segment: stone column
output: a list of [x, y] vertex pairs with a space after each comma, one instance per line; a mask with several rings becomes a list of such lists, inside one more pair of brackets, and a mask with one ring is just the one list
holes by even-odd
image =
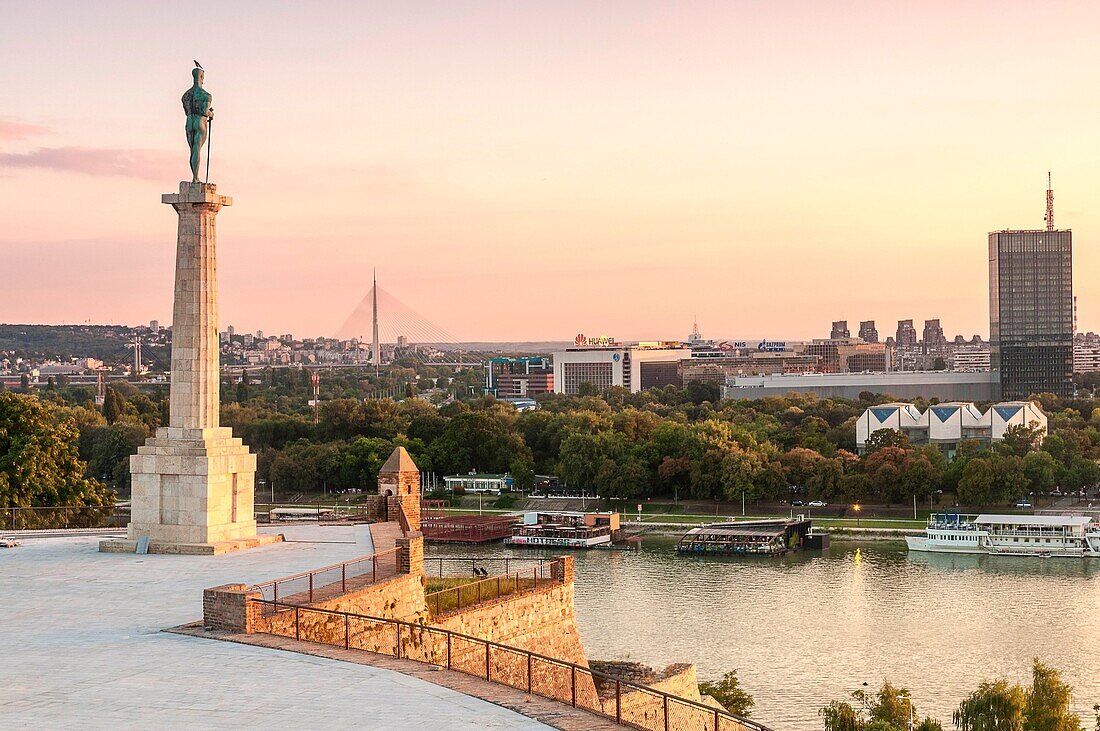
[[232, 205], [232, 198], [216, 194], [216, 185], [181, 182], [178, 194], [163, 194], [162, 202], [173, 206], [178, 215], [178, 224], [172, 337], [170, 426], [185, 429], [215, 428], [219, 426], [219, 353], [216, 251], [216, 216], [222, 207]]
[[255, 458], [229, 428], [219, 427], [219, 343], [218, 339], [215, 218], [220, 209], [233, 201], [217, 194], [215, 185], [182, 182], [178, 194], [162, 195], [162, 202], [173, 206], [178, 216], [169, 426], [161, 427], [130, 459], [132, 495], [131, 519], [126, 540], [102, 541], [101, 551], [133, 551], [147, 537], [149, 551], [155, 553], [220, 553], [279, 540], [279, 536], [257, 536], [253, 511]]

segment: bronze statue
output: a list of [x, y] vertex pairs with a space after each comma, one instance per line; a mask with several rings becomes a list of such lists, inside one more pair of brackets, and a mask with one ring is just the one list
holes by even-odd
[[[190, 150], [190, 165], [193, 176], [192, 183], [200, 183], [198, 173], [201, 149], [208, 139], [213, 116], [212, 95], [203, 89], [204, 71], [196, 60], [195, 67], [192, 71], [193, 85], [182, 95], [182, 103], [186, 116], [185, 132]], [[207, 155], [207, 172], [209, 172], [209, 149]]]

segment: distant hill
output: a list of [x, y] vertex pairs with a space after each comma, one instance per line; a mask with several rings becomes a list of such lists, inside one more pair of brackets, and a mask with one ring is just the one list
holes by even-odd
[[67, 359], [71, 357], [91, 357], [110, 363], [127, 361], [129, 351], [126, 344], [134, 332], [133, 328], [120, 325], [48, 325], [0, 324], [0, 351], [15, 351], [16, 355], [27, 358], [48, 358]]

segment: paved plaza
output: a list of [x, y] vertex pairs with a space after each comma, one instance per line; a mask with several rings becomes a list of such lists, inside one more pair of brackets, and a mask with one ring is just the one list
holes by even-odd
[[369, 533], [363, 529], [304, 526], [285, 529], [289, 542], [220, 556], [105, 554], [97, 552], [98, 537], [29, 539], [20, 548], [0, 550], [0, 649], [0, 728], [139, 728], [430, 729], [548, 729], [546, 725], [493, 704], [390, 670], [318, 657], [164, 633], [162, 629], [202, 618], [202, 588], [233, 582], [252, 583], [334, 563], [371, 552]]

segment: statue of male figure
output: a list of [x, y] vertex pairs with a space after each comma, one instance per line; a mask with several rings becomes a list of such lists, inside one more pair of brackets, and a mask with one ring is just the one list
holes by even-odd
[[193, 81], [193, 86], [182, 95], [182, 103], [186, 116], [185, 132], [190, 150], [190, 165], [193, 176], [192, 183], [199, 183], [199, 163], [201, 150], [207, 139], [209, 132], [209, 124], [213, 117], [212, 95], [203, 89], [204, 71], [195, 67], [192, 71]]

